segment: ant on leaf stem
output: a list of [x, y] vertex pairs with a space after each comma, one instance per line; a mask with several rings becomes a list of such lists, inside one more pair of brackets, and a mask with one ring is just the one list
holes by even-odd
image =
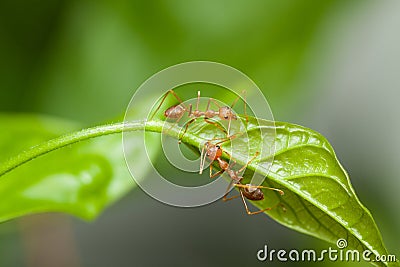
[[[279, 203], [275, 206], [266, 208], [253, 212], [250, 211], [245, 200], [246, 199], [254, 201], [259, 201], [264, 199], [264, 194], [261, 189], [266, 189], [275, 191], [282, 195], [285, 193], [280, 189], [263, 186], [259, 186], [248, 184], [242, 184], [243, 176], [240, 175], [241, 172], [245, 170], [248, 165], [260, 154], [257, 151], [254, 156], [241, 168], [237, 171], [232, 169], [232, 168], [236, 163], [228, 153], [222, 150], [220, 144], [226, 141], [226, 139], [214, 144], [208, 140], [204, 145], [201, 153], [200, 174], [201, 174], [204, 168], [205, 162], [206, 157], [212, 162], [217, 161], [219, 166], [221, 170], [215, 173], [212, 173], [213, 165], [210, 165], [210, 178], [217, 177], [225, 172], [230, 176], [231, 180], [227, 189], [223, 197], [223, 201], [227, 201], [236, 198], [240, 196], [245, 207], [247, 214], [252, 215], [261, 213], [272, 209], [279, 205], [285, 210], [286, 210], [283, 205]], [[234, 196], [229, 198], [227, 196], [232, 186], [239, 187], [239, 195]], [[230, 166], [229, 163], [221, 158], [223, 152], [226, 153], [234, 162]]]
[[[185, 128], [183, 133], [179, 138], [179, 144], [183, 137], [186, 133], [189, 126], [196, 120], [201, 117], [204, 117], [204, 121], [215, 126], [225, 133], [227, 137], [229, 137], [231, 125], [232, 120], [237, 120], [237, 116], [233, 113], [233, 108], [239, 100], [240, 96], [239, 96], [232, 102], [231, 106], [221, 106], [214, 98], [209, 98], [205, 111], [199, 110], [200, 96], [200, 90], [197, 94], [196, 106], [194, 110], [192, 104], [186, 106], [178, 95], [171, 89], [164, 95], [160, 103], [150, 118], [151, 120], [161, 107], [165, 100], [167, 96], [171, 94], [178, 100], [179, 104], [171, 106], [164, 111], [164, 116], [167, 118], [174, 119], [175, 123], [179, 123], [185, 113], [188, 113], [189, 121], [185, 123]], [[218, 117], [222, 120], [228, 120], [228, 126], [227, 130], [226, 130], [216, 122], [211, 120], [209, 120], [215, 117]], [[246, 91], [242, 91], [243, 96], [244, 100], [244, 112], [247, 122], [248, 120], [247, 114], [246, 112], [247, 108], [246, 101]], [[218, 110], [211, 109], [211, 103], [217, 106]]]

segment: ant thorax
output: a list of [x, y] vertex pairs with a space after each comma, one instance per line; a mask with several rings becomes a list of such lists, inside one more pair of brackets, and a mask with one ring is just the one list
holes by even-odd
[[210, 109], [207, 109], [204, 113], [205, 117], [208, 118], [212, 118], [216, 116], [217, 114], [218, 116], [218, 112], [216, 112]]
[[229, 171], [233, 171], [230, 168], [229, 163], [225, 161], [220, 158], [217, 158], [219, 165], [222, 170], [225, 170], [229, 172]]
[[194, 117], [198, 117], [202, 116], [206, 114], [207, 113], [202, 111], [196, 110], [195, 110], [192, 112], [193, 113], [188, 115], [192, 115]]

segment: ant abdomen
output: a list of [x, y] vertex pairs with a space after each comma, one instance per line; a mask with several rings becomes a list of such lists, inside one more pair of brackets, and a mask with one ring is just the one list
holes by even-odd
[[207, 119], [215, 117], [217, 114], [218, 116], [218, 112], [216, 112], [210, 109], [207, 109], [204, 113], [205, 118], [209, 118]]
[[[213, 178], [225, 172], [228, 174], [231, 179], [230, 183], [223, 198], [224, 202], [233, 199], [239, 195], [228, 198], [227, 196], [232, 186], [238, 187], [240, 191], [240, 196], [244, 205], [246, 209], [247, 214], [252, 215], [261, 213], [272, 209], [274, 207], [269, 207], [256, 211], [252, 212], [249, 210], [245, 200], [246, 199], [254, 201], [259, 201], [264, 199], [264, 192], [260, 189], [267, 189], [275, 191], [282, 195], [285, 193], [282, 190], [270, 187], [262, 186], [260, 185], [242, 184], [243, 177], [239, 174], [245, 170], [245, 168], [261, 153], [256, 152], [254, 156], [241, 168], [239, 170], [235, 170], [232, 168], [235, 164], [237, 162], [233, 159], [234, 163], [230, 165], [227, 161], [221, 159], [222, 155], [222, 149], [219, 144], [227, 140], [223, 140], [215, 145], [208, 140], [204, 145], [201, 153], [200, 174], [201, 174], [204, 167], [204, 164], [206, 157], [211, 161], [217, 161], [221, 170], [213, 174], [212, 171], [213, 164], [210, 165], [210, 178]], [[229, 154], [225, 152], [231, 159], [233, 158]]]
[[164, 113], [165, 117], [170, 118], [176, 119], [182, 117], [183, 113], [185, 112], [185, 108], [183, 106], [179, 105], [174, 105], [176, 106], [169, 107]]
[[240, 188], [240, 189], [244, 195], [247, 199], [256, 201], [265, 199], [264, 198], [264, 195], [260, 188], [252, 188], [251, 186], [248, 188]]

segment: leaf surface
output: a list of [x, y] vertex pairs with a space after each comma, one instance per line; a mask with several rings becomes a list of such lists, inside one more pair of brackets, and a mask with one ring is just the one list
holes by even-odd
[[[120, 134], [114, 134], [69, 145], [25, 163], [0, 177], [0, 194], [2, 198], [0, 205], [0, 221], [8, 220], [26, 214], [53, 211], [69, 213], [88, 220], [95, 218], [104, 208], [117, 200], [127, 192], [136, 186], [126, 167], [123, 155]], [[3, 162], [11, 156], [20, 155], [22, 151], [27, 152], [34, 151], [40, 143], [48, 141], [65, 133], [78, 130], [79, 126], [73, 123], [41, 116], [29, 115], [19, 115], [1, 114], [0, 119], [1, 130], [0, 135], [0, 160]], [[145, 175], [146, 170], [140, 172]]]
[[[347, 244], [346, 248], [358, 250], [362, 260], [362, 252], [367, 249], [373, 253], [370, 257], [372, 261], [377, 257], [388, 255], [380, 233], [370, 212], [358, 199], [352, 186], [348, 175], [339, 162], [329, 142], [320, 134], [310, 129], [301, 126], [283, 122], [277, 122], [273, 123], [260, 120], [258, 123], [251, 117], [247, 127], [247, 136], [239, 140], [232, 141], [232, 149], [230, 141], [223, 143], [222, 147], [229, 152], [236, 161], [244, 165], [249, 157], [257, 151], [261, 151], [264, 142], [275, 138], [275, 147], [272, 164], [268, 164], [272, 159], [268, 157], [254, 160], [248, 167], [244, 176], [244, 183], [251, 182], [249, 177], [253, 170], [266, 177], [262, 185], [281, 189], [286, 194], [282, 195], [274, 191], [264, 190], [265, 199], [261, 201], [249, 201], [260, 209], [275, 206], [280, 203], [284, 205], [284, 209], [278, 207], [266, 212], [272, 218], [278, 222], [292, 229], [327, 241], [334, 244], [340, 239], [346, 240]], [[205, 125], [196, 127], [197, 135], [207, 134], [209, 140], [218, 136], [211, 136], [213, 131], [212, 127]], [[370, 262], [379, 266], [399, 266], [398, 262], [376, 262]], [[274, 130], [264, 132], [260, 135], [259, 130], [266, 127]], [[339, 248], [333, 245], [333, 249]]]
[[[220, 144], [238, 163], [244, 165], [251, 155], [265, 148], [265, 142], [274, 141], [275, 148], [270, 155], [259, 157], [249, 165], [244, 175], [244, 182], [250, 182], [250, 176], [255, 173], [266, 177], [262, 185], [281, 189], [286, 193], [282, 196], [274, 191], [265, 190], [265, 199], [261, 201], [251, 201], [253, 205], [261, 209], [281, 203], [286, 209], [278, 207], [266, 212], [273, 219], [290, 228], [335, 244], [338, 239], [346, 239], [348, 249], [356, 249], [361, 253], [365, 250], [369, 250], [374, 254], [370, 257], [372, 261], [377, 256], [388, 255], [379, 231], [370, 213], [358, 199], [351, 185], [348, 175], [340, 164], [331, 146], [323, 136], [313, 130], [293, 124], [280, 122], [273, 123], [266, 121], [250, 118], [245, 130], [246, 134]], [[46, 142], [42, 146], [32, 147], [4, 165], [11, 170], [5, 174], [0, 171], [0, 193], [3, 200], [0, 205], [0, 221], [35, 212], [54, 211], [68, 212], [86, 219], [91, 219], [134, 186], [125, 165], [121, 145], [120, 134], [109, 135], [123, 130], [132, 131], [145, 129], [154, 132], [162, 132], [164, 121], [150, 121], [124, 124], [112, 124], [88, 129]], [[73, 130], [72, 125], [42, 119], [35, 117], [1, 116], [0, 120], [7, 123], [7, 131], [1, 131], [0, 146], [2, 150], [2, 159], [24, 146], [28, 146], [56, 135], [62, 130]], [[200, 151], [206, 141], [223, 137], [213, 126], [198, 119], [189, 129], [181, 141]], [[370, 262], [379, 266], [399, 266], [398, 262]], [[178, 138], [180, 127], [171, 127], [167, 133]], [[47, 153], [57, 148], [58, 141], [62, 148], [51, 153]], [[57, 144], [44, 151], [48, 144]], [[10, 169], [10, 162], [19, 168]], [[92, 137], [100, 137], [93, 140], [86, 141]], [[148, 160], [145, 156], [137, 160]], [[153, 145], [158, 147], [155, 139]]]

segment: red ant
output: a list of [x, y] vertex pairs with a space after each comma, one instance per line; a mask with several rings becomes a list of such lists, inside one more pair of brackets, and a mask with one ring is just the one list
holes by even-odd
[[[204, 144], [201, 154], [200, 173], [202, 173], [204, 166], [206, 157], [212, 162], [217, 160], [221, 170], [213, 174], [212, 171], [212, 165], [210, 165], [210, 178], [213, 178], [225, 172], [231, 177], [231, 181], [224, 196], [223, 197], [223, 201], [227, 201], [235, 198], [240, 196], [242, 200], [246, 210], [247, 214], [252, 215], [261, 213], [265, 211], [273, 209], [276, 206], [266, 208], [258, 211], [252, 212], [248, 209], [245, 199], [246, 198], [253, 201], [259, 201], [264, 199], [264, 195], [261, 189], [267, 189], [276, 191], [283, 195], [284, 193], [282, 190], [274, 188], [262, 186], [257, 186], [249, 184], [241, 184], [243, 177], [239, 175], [259, 154], [257, 151], [254, 156], [240, 169], [236, 171], [231, 168], [236, 164], [236, 160], [230, 167], [229, 163], [221, 159], [223, 151], [219, 144], [227, 140], [223, 140], [223, 141], [213, 144], [209, 141]], [[234, 196], [230, 198], [226, 198], [232, 185], [238, 187], [239, 187], [239, 195]], [[225, 153], [231, 158], [231, 157], [226, 151]]]
[[[186, 107], [183, 102], [177, 94], [171, 89], [165, 94], [157, 108], [153, 114], [150, 119], [152, 119], [157, 112], [158, 111], [168, 95], [171, 94], [179, 101], [179, 104], [172, 106], [165, 110], [164, 116], [168, 118], [176, 119], [176, 123], [179, 122], [186, 112], [188, 112], [188, 116], [192, 119], [186, 123], [185, 129], [182, 135], [180, 136], [179, 141], [182, 139], [188, 128], [190, 124], [194, 122], [198, 118], [204, 116], [204, 121], [210, 124], [214, 125], [227, 134], [228, 138], [232, 120], [237, 120], [237, 116], [234, 114], [233, 109], [234, 106], [237, 102], [240, 97], [238, 96], [233, 102], [231, 106], [220, 106], [215, 99], [209, 98], [205, 112], [199, 110], [200, 95], [200, 91], [198, 91], [196, 106], [195, 110], [192, 109], [192, 104], [190, 104]], [[223, 120], [228, 120], [228, 129], [227, 131], [216, 122], [208, 120], [217, 116]], [[218, 107], [218, 111], [210, 109], [211, 101]], [[246, 102], [244, 99], [244, 112], [247, 120], [248, 120], [246, 112]], [[241, 93], [245, 94], [245, 90]]]

